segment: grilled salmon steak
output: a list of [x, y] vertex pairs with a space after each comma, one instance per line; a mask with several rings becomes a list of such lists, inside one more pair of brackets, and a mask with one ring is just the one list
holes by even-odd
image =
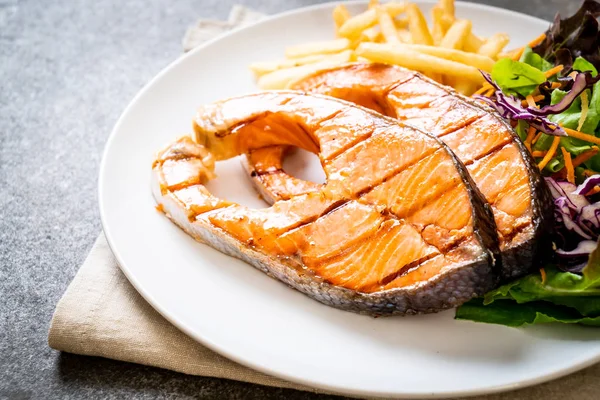
[[[539, 263], [549, 242], [545, 238], [549, 228], [547, 224], [552, 218], [549, 193], [534, 161], [510, 126], [494, 112], [415, 72], [394, 66], [381, 64], [349, 64], [315, 73], [292, 84], [292, 88], [301, 91], [324, 94], [356, 103], [397, 119], [407, 124], [431, 133], [446, 143], [466, 166], [472, 178], [493, 209], [503, 260], [503, 279], [508, 280], [528, 273]], [[319, 185], [294, 178], [283, 171], [281, 162], [287, 148], [273, 147], [250, 152], [247, 157], [247, 168], [256, 186], [267, 201], [289, 198], [294, 195], [318, 191]], [[419, 196], [418, 192], [408, 190], [404, 196]]]
[[[153, 192], [161, 210], [174, 222], [195, 238], [225, 253], [239, 258], [321, 302], [344, 310], [373, 314], [409, 314], [431, 312], [456, 306], [491, 289], [497, 283], [500, 267], [498, 241], [492, 213], [462, 164], [444, 143], [432, 135], [362, 107], [330, 97], [291, 92], [265, 92], [229, 99], [202, 107], [194, 122], [194, 139], [183, 137], [158, 154], [153, 165]], [[214, 197], [203, 184], [212, 177], [214, 162], [275, 145], [296, 146], [319, 154], [328, 181], [313, 192], [289, 196], [264, 209], [252, 209]]]

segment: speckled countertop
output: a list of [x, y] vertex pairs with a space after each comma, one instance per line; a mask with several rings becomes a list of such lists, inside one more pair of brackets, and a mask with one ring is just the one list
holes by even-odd
[[[129, 0], [75, 1], [0, 0], [0, 398], [225, 398], [264, 399], [279, 398], [300, 399], [335, 398], [290, 390], [270, 388], [225, 380], [187, 376], [163, 370], [108, 360], [58, 353], [47, 346], [47, 328], [56, 304], [87, 254], [100, 230], [96, 191], [98, 168], [104, 144], [119, 114], [140, 88], [181, 52], [181, 40], [185, 29], [199, 17], [225, 19], [232, 5], [237, 2], [269, 14], [318, 2], [314, 0], [271, 1], [267, 0]], [[571, 14], [578, 6], [580, 1], [558, 0], [486, 0], [481, 2], [515, 10], [551, 20], [556, 10]]]

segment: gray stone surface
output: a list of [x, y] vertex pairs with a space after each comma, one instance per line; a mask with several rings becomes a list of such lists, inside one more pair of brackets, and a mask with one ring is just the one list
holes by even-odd
[[[75, 1], [0, 0], [0, 398], [292, 398], [329, 398], [324, 396], [216, 379], [185, 376], [167, 371], [107, 360], [58, 353], [47, 346], [47, 329], [54, 307], [89, 250], [100, 229], [96, 189], [98, 168], [104, 143], [119, 114], [142, 85], [180, 54], [182, 33], [199, 17], [226, 18], [234, 0], [189, 0]], [[488, 4], [513, 9], [550, 20], [556, 9], [574, 11], [580, 1], [554, 0], [520, 1], [486, 0]], [[239, 2], [265, 12], [272, 13], [318, 2], [314, 0], [273, 1], [265, 0], [247, 0]]]

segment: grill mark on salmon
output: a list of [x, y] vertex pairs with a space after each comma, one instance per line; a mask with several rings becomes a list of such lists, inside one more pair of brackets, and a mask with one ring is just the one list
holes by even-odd
[[[354, 101], [360, 104], [376, 104], [375, 108], [410, 125], [430, 132], [444, 141], [464, 163], [478, 186], [492, 207], [501, 241], [501, 249], [507, 260], [504, 264], [504, 279], [509, 279], [526, 274], [543, 262], [545, 250], [549, 244], [547, 234], [552, 216], [549, 192], [531, 156], [509, 125], [490, 109], [458, 94], [451, 89], [438, 84], [418, 74], [393, 66], [378, 64], [350, 64], [313, 74], [296, 82], [292, 88], [310, 92], [315, 92]], [[284, 190], [279, 190], [275, 185], [268, 187], [255, 181], [256, 186], [267, 194], [267, 199], [276, 200], [279, 193], [292, 194]], [[292, 187], [296, 194], [320, 189], [316, 183], [303, 187]], [[528, 224], [532, 226], [530, 230], [520, 228]], [[368, 100], [362, 101], [361, 96]]]
[[[500, 267], [497, 236], [492, 214], [461, 163], [447, 146], [433, 136], [361, 107], [328, 97], [281, 91], [255, 94], [230, 99], [201, 108], [195, 121], [195, 143], [184, 137], [161, 153], [153, 166], [153, 193], [167, 216], [196, 239], [243, 260], [323, 303], [346, 310], [372, 314], [408, 314], [435, 311], [455, 306], [490, 289], [496, 283]], [[366, 140], [368, 147], [353, 146], [342, 152], [345, 162], [338, 157], [326, 166], [327, 182], [318, 191], [275, 202], [269, 209], [254, 210], [226, 201], [212, 205], [215, 199], [202, 185], [209, 177], [206, 166], [193, 155], [184, 161], [161, 157], [182, 144], [197, 152], [195, 146], [209, 151], [213, 159], [220, 160], [251, 152], [271, 151], [281, 145], [301, 145], [308, 150], [316, 144], [321, 159], [345, 146], [361, 137], [367, 129], [352, 132], [351, 120], [364, 127], [374, 127], [375, 134]], [[457, 182], [456, 188], [446, 193], [430, 194], [431, 204], [436, 204], [443, 218], [425, 207], [409, 217], [401, 218], [388, 212], [388, 199], [382, 193], [368, 200], [356, 197], [357, 190], [409, 165], [426, 187], [436, 188], [428, 165], [421, 160], [429, 154], [436, 154], [448, 169], [449, 179]], [[389, 146], [409, 154], [371, 164], [383, 138]], [[181, 191], [198, 185], [197, 194], [207, 196], [203, 199], [175, 195], [169, 188], [172, 183], [185, 185], [194, 182]], [[366, 162], [369, 166], [357, 184], [343, 175], [353, 176]], [[340, 126], [346, 138], [343, 146], [331, 143], [343, 138], [331, 131], [331, 126]], [[193, 208], [198, 215], [191, 219], [188, 212]], [[461, 249], [461, 257], [455, 257], [454, 247]], [[459, 203], [454, 216], [448, 211]], [[437, 259], [435, 274], [430, 262]], [[434, 247], [428, 241], [446, 246]], [[427, 271], [419, 271], [422, 265], [427, 265]], [[409, 183], [398, 182], [398, 188]]]

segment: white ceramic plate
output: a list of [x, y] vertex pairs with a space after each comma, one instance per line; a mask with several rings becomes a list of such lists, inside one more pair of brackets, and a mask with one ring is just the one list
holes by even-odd
[[[189, 335], [214, 350], [238, 362], [271, 375], [325, 389], [357, 395], [408, 397], [439, 397], [493, 392], [517, 388], [555, 378], [586, 366], [600, 359], [600, 334], [597, 330], [574, 326], [550, 326], [519, 329], [453, 320], [453, 311], [435, 315], [375, 319], [326, 307], [241, 262], [194, 241], [154, 209], [154, 202], [150, 192], [150, 169], [153, 153], [179, 135], [189, 132], [196, 107], [201, 104], [256, 90], [247, 66], [250, 62], [280, 58], [286, 45], [332, 37], [331, 3], [282, 14], [215, 40], [177, 60], [148, 84], [129, 105], [116, 125], [107, 145], [100, 173], [100, 205], [103, 224], [109, 243], [126, 275], [139, 292], [165, 317]], [[507, 31], [513, 39], [511, 46], [522, 45], [546, 29], [549, 23], [522, 14], [469, 3], [457, 4], [457, 15], [473, 20], [476, 33], [484, 36]], [[252, 207], [265, 207], [251, 187], [236, 159], [217, 166], [218, 179], [208, 185], [216, 194]], [[299, 157], [293, 167], [307, 177], [317, 179], [321, 171], [313, 159]], [[350, 3], [352, 13], [364, 8], [364, 4]], [[424, 2], [426, 12], [431, 6]]]

